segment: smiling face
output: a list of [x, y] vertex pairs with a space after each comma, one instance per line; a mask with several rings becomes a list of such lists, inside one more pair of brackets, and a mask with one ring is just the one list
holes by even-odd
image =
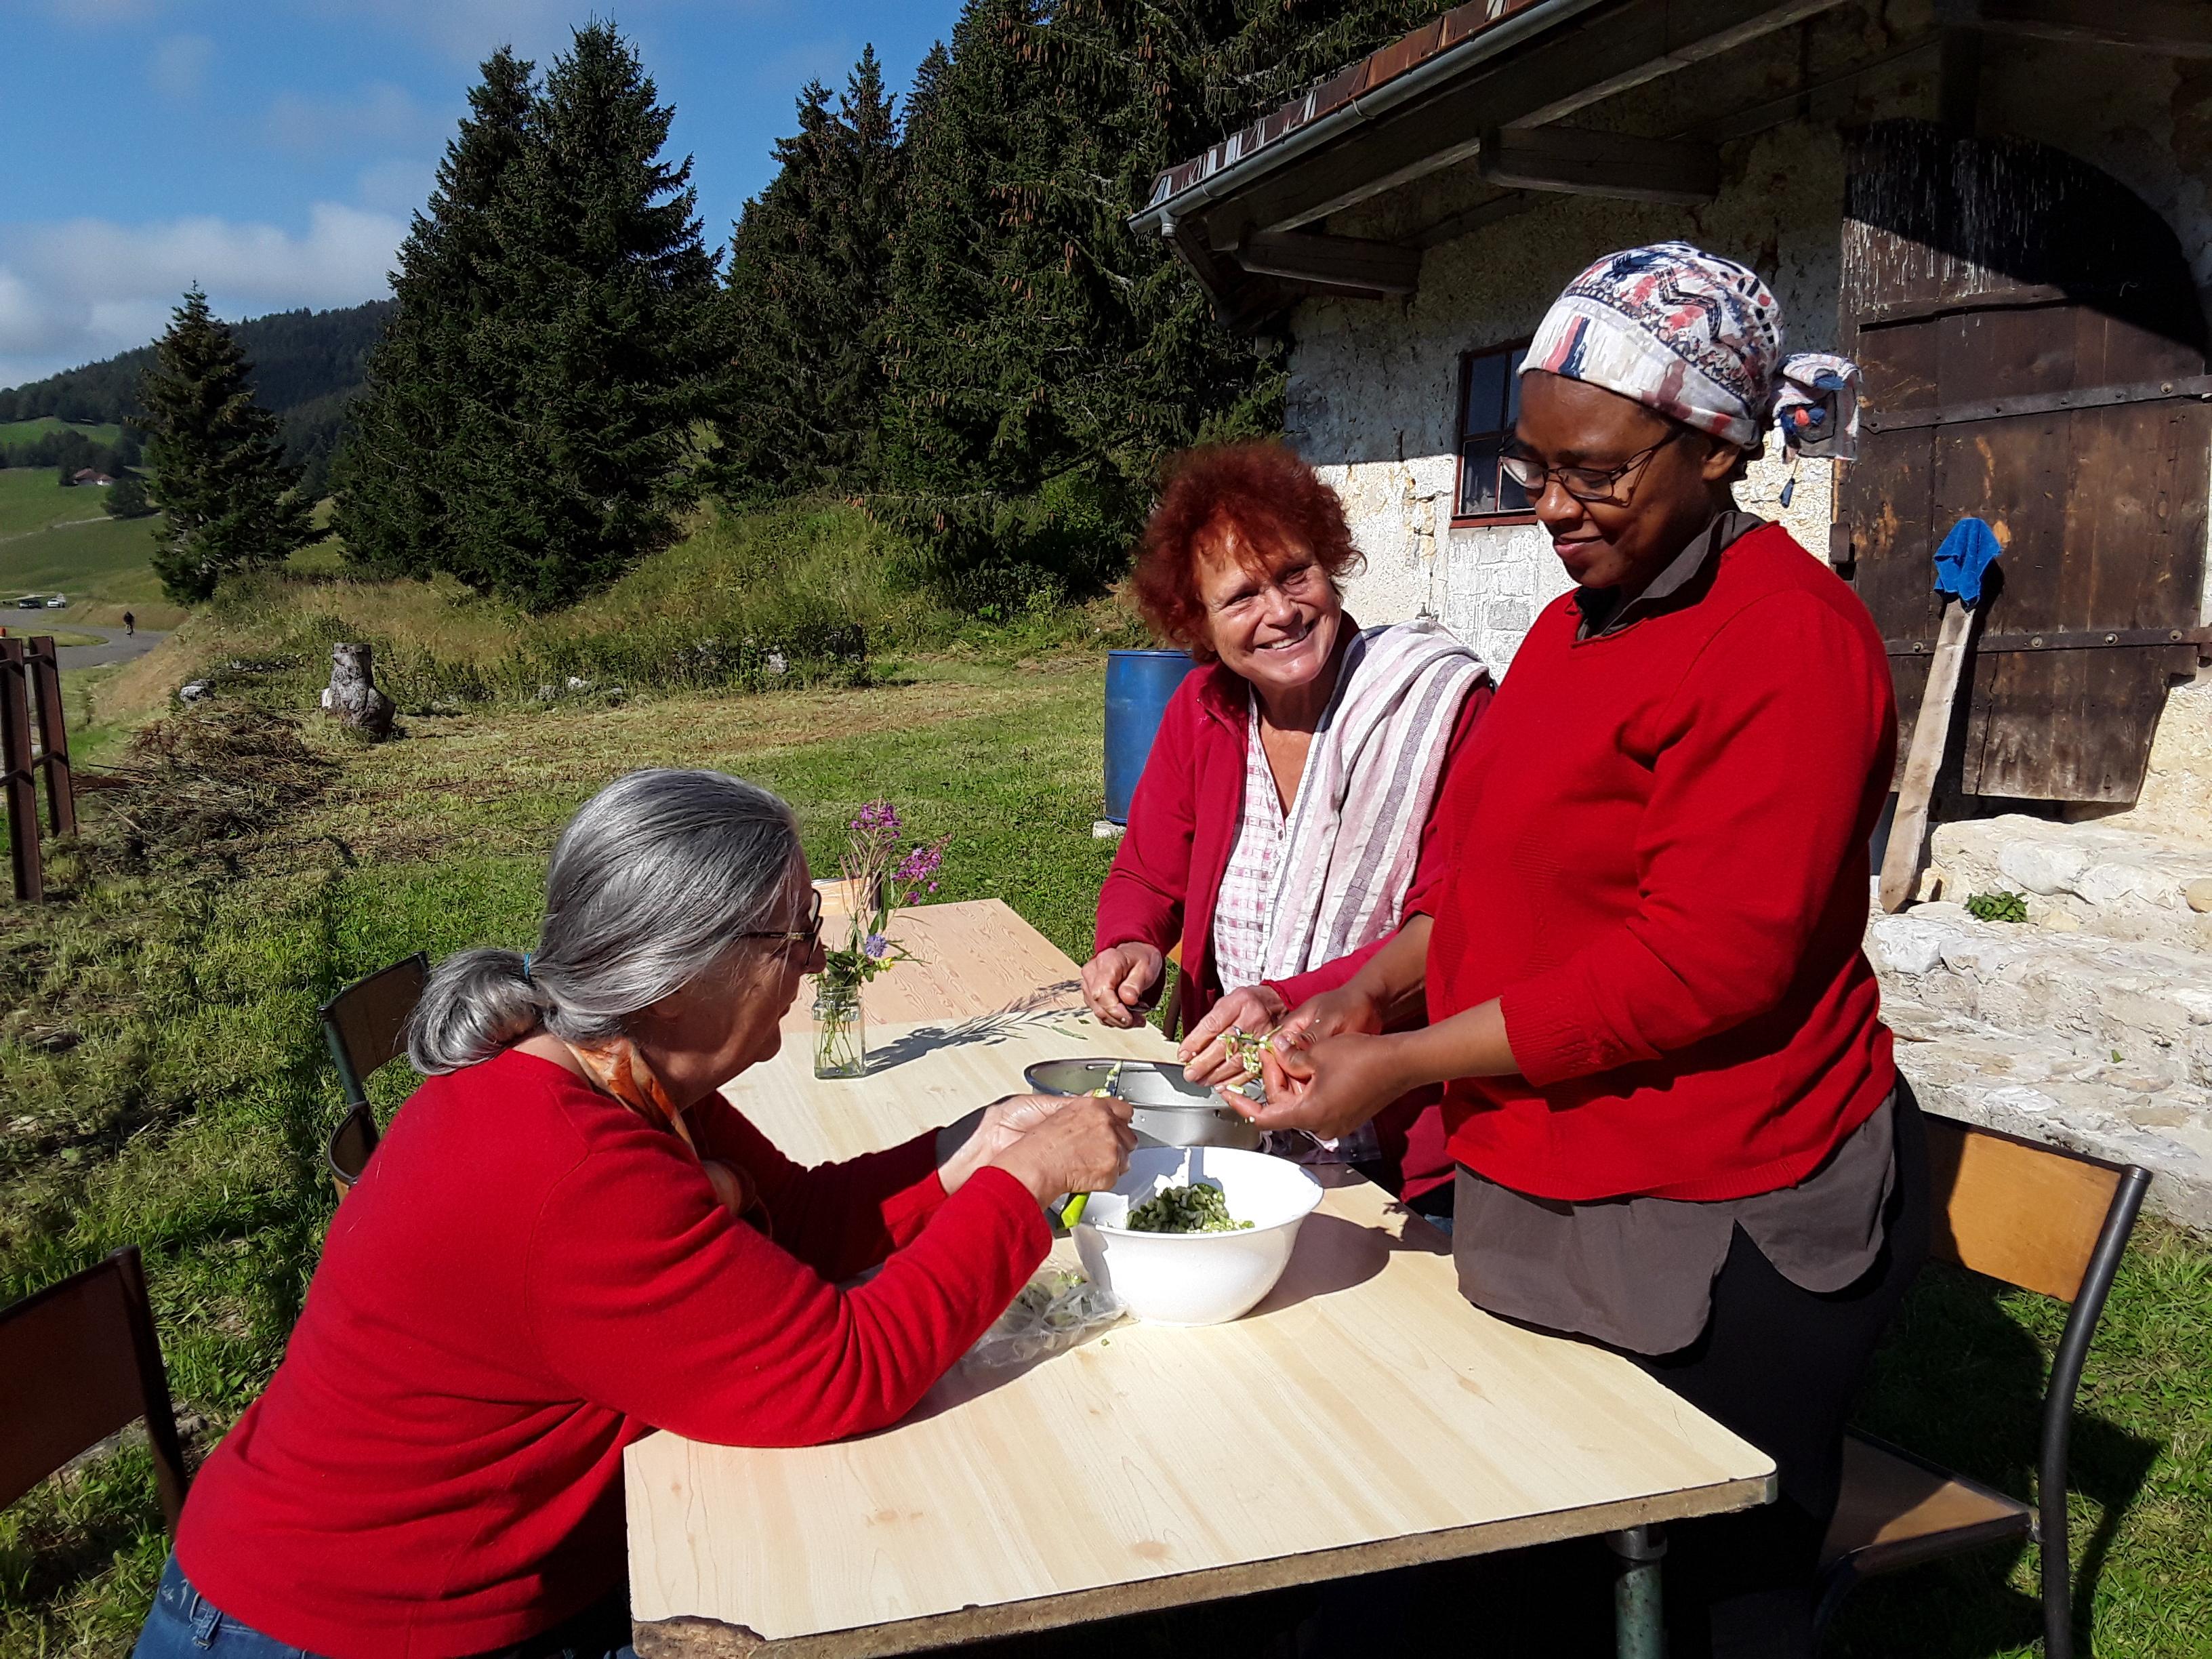
[[1610, 501], [1584, 501], [1570, 494], [1557, 477], [1547, 477], [1532, 507], [1571, 580], [1585, 588], [1620, 587], [1632, 597], [1645, 586], [1728, 503], [1726, 486], [1741, 452], [1698, 433], [1679, 428], [1644, 405], [1604, 388], [1534, 369], [1523, 375], [1515, 447], [1551, 467], [1605, 470], [1620, 466], [1650, 451], [1613, 485]]
[[[753, 1065], [771, 1058], [781, 1049], [782, 1018], [796, 1000], [805, 975], [823, 970], [823, 950], [818, 939], [812, 945], [765, 939], [739, 939], [684, 988], [641, 1012], [631, 1024], [632, 1034], [672, 1099], [680, 1107], [697, 1100]], [[811, 886], [805, 863], [794, 862], [779, 905], [762, 931], [804, 931], [811, 911]]]
[[1256, 572], [1244, 562], [1244, 550], [1233, 530], [1197, 556], [1194, 574], [1212, 648], [1224, 665], [1255, 686], [1265, 699], [1297, 696], [1325, 675], [1334, 658], [1342, 614], [1340, 599], [1329, 576], [1301, 544], [1286, 546]]

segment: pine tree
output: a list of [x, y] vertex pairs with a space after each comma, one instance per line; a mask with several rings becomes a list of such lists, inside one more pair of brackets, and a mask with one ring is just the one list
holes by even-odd
[[299, 471], [283, 462], [276, 418], [253, 399], [251, 366], [228, 329], [211, 316], [204, 294], [195, 286], [176, 309], [138, 392], [152, 475], [149, 496], [162, 514], [152, 562], [167, 594], [179, 604], [204, 600], [228, 572], [274, 564], [315, 538], [310, 505], [297, 490]]
[[1202, 295], [1158, 242], [1138, 242], [1124, 222], [1148, 195], [1151, 177], [1191, 137], [1180, 69], [1239, 20], [1225, 4], [1136, 7], [1124, 0], [970, 0], [955, 31], [950, 64], [933, 65], [927, 109], [909, 118], [906, 226], [897, 247], [888, 351], [893, 381], [884, 422], [888, 487], [874, 505], [933, 546], [945, 583], [977, 600], [1012, 599], [1041, 586], [1092, 588], [1114, 574], [1149, 502], [1158, 459], [1280, 378], [1273, 363], [1214, 325]]
[[900, 210], [900, 149], [896, 115], [872, 46], [865, 50], [833, 116], [826, 88], [810, 82], [799, 99], [797, 135], [777, 142], [780, 172], [734, 227], [727, 291], [734, 344], [731, 404], [718, 424], [723, 444], [720, 482], [726, 495], [746, 496], [863, 488], [872, 479], [882, 390], [881, 343]]
[[639, 558], [672, 543], [698, 492], [697, 434], [723, 398], [729, 345], [714, 256], [702, 243], [690, 157], [672, 164], [660, 158], [672, 118], [635, 53], [610, 25], [594, 24], [575, 32], [571, 50], [550, 71], [531, 118], [520, 163], [488, 218], [497, 255], [489, 262], [487, 308], [473, 337], [481, 359], [509, 366], [512, 392], [467, 407], [457, 447], [470, 471], [447, 507], [465, 557], [457, 573], [473, 585], [541, 609], [567, 603], [614, 579]]
[[511, 399], [514, 369], [480, 337], [495, 293], [491, 273], [499, 255], [490, 218], [503, 192], [515, 186], [536, 95], [532, 64], [504, 47], [482, 64], [480, 83], [469, 93], [471, 112], [448, 144], [427, 210], [415, 217], [392, 283], [398, 311], [369, 362], [367, 389], [347, 410], [347, 434], [332, 468], [337, 491], [335, 526], [351, 559], [374, 568], [419, 576], [449, 569], [486, 586], [501, 561], [497, 545], [463, 541], [464, 531], [483, 528], [481, 517], [455, 511], [455, 501], [468, 496], [469, 480], [504, 464], [497, 454], [471, 453], [464, 446], [464, 433], [482, 436], [484, 423], [469, 419], [471, 409], [505, 406]]

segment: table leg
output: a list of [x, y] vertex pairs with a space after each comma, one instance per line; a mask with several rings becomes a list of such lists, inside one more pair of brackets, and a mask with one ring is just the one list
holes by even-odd
[[1650, 1524], [1608, 1534], [1606, 1540], [1620, 1564], [1614, 1589], [1617, 1659], [1665, 1659], [1666, 1641], [1662, 1599], [1662, 1563], [1667, 1548], [1663, 1528]]

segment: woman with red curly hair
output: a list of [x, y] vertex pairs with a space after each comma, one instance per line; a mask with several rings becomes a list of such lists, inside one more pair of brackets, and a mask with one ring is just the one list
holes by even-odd
[[[1176, 468], [1148, 526], [1132, 581], [1139, 605], [1156, 631], [1201, 663], [1172, 697], [1131, 805], [1127, 832], [1099, 898], [1095, 954], [1083, 972], [1086, 1002], [1104, 1023], [1133, 1026], [1163, 984], [1166, 951], [1181, 941], [1187, 1074], [1216, 1087], [1243, 1082], [1246, 1072], [1224, 1040], [1233, 1033], [1265, 1034], [1293, 1006], [1346, 981], [1391, 934], [1431, 870], [1427, 825], [1443, 778], [1492, 694], [1484, 664], [1437, 623], [1425, 620], [1362, 630], [1344, 611], [1336, 580], [1359, 562], [1338, 497], [1306, 463], [1279, 443], [1253, 443], [1193, 450]], [[1446, 1186], [1451, 1174], [1435, 1110], [1412, 1096], [1334, 1149], [1412, 1200]]]

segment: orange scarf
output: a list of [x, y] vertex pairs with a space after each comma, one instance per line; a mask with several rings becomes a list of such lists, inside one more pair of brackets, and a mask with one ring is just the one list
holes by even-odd
[[663, 1084], [629, 1038], [617, 1036], [592, 1048], [563, 1043], [599, 1090], [656, 1127], [672, 1132], [689, 1148], [720, 1203], [736, 1218], [755, 1220], [763, 1231], [768, 1231], [768, 1218], [754, 1185], [745, 1172], [727, 1162], [703, 1158], [681, 1110], [672, 1106]]

